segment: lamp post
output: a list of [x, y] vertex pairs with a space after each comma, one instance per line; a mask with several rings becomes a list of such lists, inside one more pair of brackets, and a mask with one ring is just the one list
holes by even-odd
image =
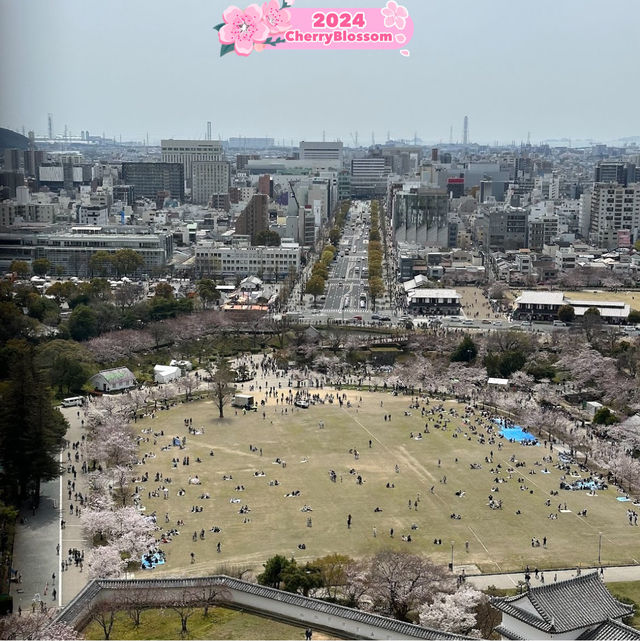
[[599, 532], [598, 554], [598, 564], [601, 565], [601, 558], [602, 538], [602, 532]]
[[449, 568], [451, 572], [453, 572], [454, 566], [454, 541], [451, 541], [451, 561], [449, 565]]

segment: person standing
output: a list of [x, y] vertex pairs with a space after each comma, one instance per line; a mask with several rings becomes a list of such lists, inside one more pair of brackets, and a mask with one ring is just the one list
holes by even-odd
[[352, 518], [351, 514], [348, 514], [347, 521], [347, 526], [349, 530], [351, 528]]

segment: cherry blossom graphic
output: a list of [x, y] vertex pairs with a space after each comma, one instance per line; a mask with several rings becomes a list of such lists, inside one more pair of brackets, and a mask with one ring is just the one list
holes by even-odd
[[406, 49], [402, 49], [404, 50], [400, 50], [400, 54], [405, 57], [409, 57], [410, 55], [410, 51]]
[[265, 23], [271, 34], [277, 34], [285, 32], [290, 28], [291, 14], [286, 8], [280, 8], [277, 0], [269, 0], [269, 2], [265, 2], [262, 7], [263, 21]]
[[[247, 56], [253, 51], [254, 43], [264, 43], [269, 34], [269, 28], [263, 21], [263, 11], [257, 4], [251, 4], [243, 11], [235, 6], [228, 7], [223, 14], [224, 25], [219, 28], [219, 38], [222, 45], [233, 46], [237, 55]], [[229, 52], [225, 49], [224, 53]]]
[[408, 10], [403, 6], [398, 4], [393, 0], [388, 0], [385, 7], [381, 8], [381, 12], [384, 17], [384, 26], [388, 28], [392, 27], [396, 27], [399, 29], [404, 29], [406, 25], [406, 19], [409, 15]]

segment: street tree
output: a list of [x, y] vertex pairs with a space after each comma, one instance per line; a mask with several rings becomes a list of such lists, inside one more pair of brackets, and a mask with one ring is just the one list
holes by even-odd
[[130, 249], [121, 249], [111, 255], [111, 261], [116, 271], [119, 276], [126, 276], [134, 273], [144, 265], [144, 260], [140, 253]]
[[371, 299], [372, 305], [373, 310], [375, 311], [375, 305], [377, 299], [384, 295], [385, 289], [383, 280], [379, 277], [372, 277], [369, 282], [369, 294]]
[[305, 292], [312, 295], [314, 299], [314, 308], [316, 305], [317, 297], [323, 294], [325, 290], [325, 280], [321, 276], [317, 275], [313, 275], [307, 282]]
[[113, 254], [104, 250], [99, 250], [92, 254], [89, 260], [89, 270], [91, 275], [104, 277], [108, 276], [113, 268], [113, 263], [112, 258]]
[[566, 323], [570, 323], [574, 321], [575, 315], [575, 310], [573, 306], [569, 305], [562, 305], [558, 310], [557, 315], [559, 320]]
[[119, 284], [114, 293], [114, 300], [116, 305], [122, 308], [130, 308], [142, 297], [143, 289], [141, 285], [132, 282], [124, 281]]
[[29, 274], [31, 270], [28, 262], [21, 260], [15, 259], [10, 263], [9, 271], [15, 273], [18, 278], [26, 278]]
[[46, 258], [38, 258], [32, 262], [32, 270], [35, 275], [40, 276], [44, 276], [50, 271], [52, 266], [50, 261]]

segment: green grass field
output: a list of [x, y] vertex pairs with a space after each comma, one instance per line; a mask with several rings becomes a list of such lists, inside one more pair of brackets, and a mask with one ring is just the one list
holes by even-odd
[[[325, 404], [282, 414], [272, 399], [266, 407], [266, 421], [261, 412], [235, 415], [233, 408], [226, 408], [227, 417], [221, 422], [211, 401], [183, 404], [136, 423], [135, 429], [165, 430], [163, 435], [142, 444], [139, 452], [156, 454], [135, 471], [150, 474], [141, 494], [147, 515], [156, 510], [159, 527], [174, 527], [179, 518], [185, 522], [171, 542], [162, 545], [168, 562], [152, 571], [136, 572], [136, 576], [214, 573], [224, 564], [258, 569], [269, 556], [280, 553], [305, 561], [335, 552], [361, 557], [388, 546], [426, 555], [442, 563], [450, 562], [452, 541], [455, 565], [475, 564], [485, 572], [516, 570], [527, 564], [547, 568], [597, 564], [598, 538], [602, 531], [602, 561], [606, 564], [632, 563], [640, 558], [637, 529], [628, 525], [625, 509], [632, 504], [616, 502], [617, 490], [610, 488], [591, 498], [584, 492], [561, 491], [545, 506], [550, 491], [559, 489], [561, 471], [548, 464], [549, 475], [533, 464], [551, 452], [543, 447], [527, 447], [506, 442], [500, 452], [496, 443], [482, 445], [457, 418], [444, 431], [432, 427], [421, 441], [409, 439], [410, 431], [416, 433], [426, 425], [418, 410], [405, 417], [411, 397], [348, 391], [351, 409]], [[528, 465], [516, 469], [510, 481], [496, 486], [491, 468], [500, 463], [505, 475], [511, 455]], [[147, 496], [161, 484], [153, 481], [156, 471], [172, 478], [168, 500]], [[160, 450], [175, 436], [187, 436], [186, 449]], [[203, 435], [189, 435], [184, 424], [185, 417], [193, 417], [193, 427], [206, 429]], [[503, 510], [491, 510], [487, 505], [489, 493], [503, 500]], [[547, 518], [565, 501], [570, 512], [558, 514], [557, 521]], [[531, 548], [531, 537], [546, 538], [549, 546]], [[206, 530], [206, 539], [192, 542], [193, 531]], [[337, 483], [331, 483], [328, 470], [336, 470]], [[452, 437], [458, 424], [464, 429], [457, 439]], [[359, 461], [348, 451], [354, 447], [360, 452]], [[483, 462], [493, 449], [494, 464]], [[285, 499], [285, 494], [299, 490], [300, 496]], [[252, 510], [244, 515], [237, 512], [245, 504]], [[250, 451], [249, 444], [262, 449], [263, 455]], [[201, 513], [190, 512], [193, 505], [204, 506]], [[278, 457], [286, 461], [286, 469], [273, 461]], [[179, 457], [180, 465], [172, 469], [172, 457]], [[483, 469], [471, 470], [470, 463], [480, 463]], [[209, 531], [214, 524], [223, 530], [217, 534]], [[196, 474], [202, 484], [188, 484]], [[352, 527], [347, 529], [347, 514], [352, 514]], [[404, 542], [400, 536], [410, 534], [413, 542]], [[461, 520], [451, 520], [450, 513], [461, 514]], [[304, 505], [311, 505], [313, 512], [301, 512]], [[352, 470], [364, 478], [360, 486]], [[587, 507], [586, 519], [576, 513]], [[204, 491], [211, 495], [209, 500], [199, 498]], [[442, 545], [433, 545], [434, 538], [442, 539]], [[462, 406], [447, 401], [446, 408]], [[393, 420], [385, 422], [383, 416], [390, 413]], [[190, 553], [195, 552], [195, 563], [190, 564]], [[187, 493], [181, 497], [176, 494], [182, 487]], [[190, 466], [181, 465], [188, 454]], [[281, 485], [268, 486], [276, 478]], [[412, 506], [419, 495], [418, 510]], [[165, 525], [165, 512], [171, 522]], [[234, 491], [241, 484], [245, 491]]]
[[[179, 616], [170, 609], [150, 610], [142, 612], [140, 626], [136, 627], [125, 612], [117, 612], [111, 635], [111, 639], [159, 639], [157, 640], [184, 638], [191, 639], [280, 639], [287, 640], [304, 639], [304, 629], [271, 620], [263, 617], [224, 608], [212, 608], [208, 616], [204, 618], [202, 610], [195, 611], [188, 621], [189, 634], [183, 637], [180, 636], [181, 625]], [[82, 631], [86, 639], [104, 639], [103, 629], [93, 621]], [[328, 637], [314, 633], [313, 639], [327, 639]]]

